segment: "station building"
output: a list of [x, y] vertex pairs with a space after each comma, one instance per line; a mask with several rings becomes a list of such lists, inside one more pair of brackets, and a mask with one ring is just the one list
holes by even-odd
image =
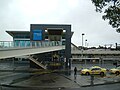
[[[55, 24], [31, 24], [30, 27], [30, 31], [6, 31], [7, 33], [13, 37], [14, 45], [14, 46], [18, 47], [16, 46], [30, 46], [30, 42], [33, 42], [34, 45], [34, 42], [43, 42], [54, 41], [56, 45], [57, 44], [60, 42], [63, 44], [61, 45], [65, 45], [65, 49], [63, 50], [56, 51], [50, 52], [40, 54], [36, 54], [35, 53], [34, 58], [38, 58], [38, 61], [43, 63], [43, 64], [56, 65], [60, 65], [60, 67], [53, 67], [56, 68], [63, 68], [63, 63], [65, 67], [66, 68], [70, 68], [71, 66], [71, 60], [70, 62], [71, 54], [71, 38], [73, 34], [73, 32], [71, 32], [71, 25]], [[40, 67], [36, 65], [36, 64], [31, 61], [30, 62], [30, 67], [40, 68]], [[51, 66], [50, 68], [52, 68]]]
[[[57, 68], [63, 68], [64, 65], [66, 69], [67, 68], [71, 68], [71, 64], [72, 62], [74, 63], [87, 64], [91, 63], [94, 64], [98, 63], [99, 64], [103, 63], [103, 64], [107, 63], [111, 63], [111, 64], [115, 62], [120, 63], [120, 52], [119, 50], [101, 49], [97, 48], [95, 49], [91, 49], [83, 50], [83, 51], [75, 45], [76, 44], [71, 43], [71, 39], [73, 34], [73, 32], [71, 32], [71, 25], [52, 24], [51, 24], [31, 24], [30, 27], [30, 31], [6, 31], [7, 33], [13, 37], [14, 45], [15, 46], [30, 46], [30, 41], [31, 43], [32, 41], [34, 46], [34, 42], [42, 42], [54, 41], [56, 44], [57, 46], [58, 42], [62, 42], [63, 45], [65, 45], [65, 49], [63, 50], [56, 51], [44, 53], [38, 54], [33, 54], [34, 58], [38, 58], [38, 61], [43, 63], [44, 65], [49, 64], [51, 66], [61, 66], [59, 67], [47, 67], [50, 68], [54, 69]], [[40, 68], [40, 67], [31, 61], [30, 62], [30, 67], [36, 68]]]

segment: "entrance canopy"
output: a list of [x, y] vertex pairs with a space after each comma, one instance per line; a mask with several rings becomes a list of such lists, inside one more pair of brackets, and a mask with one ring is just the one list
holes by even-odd
[[50, 35], [62, 35], [63, 31], [63, 28], [47, 28], [49, 36]]

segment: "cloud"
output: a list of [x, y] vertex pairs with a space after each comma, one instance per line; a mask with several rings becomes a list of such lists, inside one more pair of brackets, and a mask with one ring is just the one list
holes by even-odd
[[103, 45], [107, 43], [113, 43], [113, 44], [117, 42], [120, 43], [119, 38], [120, 37], [118, 33], [109, 25], [107, 21], [102, 20], [102, 14], [97, 13], [96, 14], [94, 5], [91, 2], [91, 0], [0, 0], [0, 21], [1, 19], [0, 26], [0, 35], [0, 40], [11, 40], [13, 39], [8, 37], [10, 37], [5, 31], [9, 29], [10, 30], [14, 29], [15, 30], [30, 30], [30, 24], [71, 24], [72, 26], [72, 31], [74, 31], [73, 37], [72, 38], [72, 42], [77, 45], [81, 45], [81, 34], [84, 33], [85, 33], [84, 38], [84, 40], [87, 39], [90, 46], [97, 46], [102, 44]]

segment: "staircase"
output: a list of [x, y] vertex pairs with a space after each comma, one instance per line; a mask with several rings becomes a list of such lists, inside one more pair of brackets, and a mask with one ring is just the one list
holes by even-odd
[[43, 65], [42, 62], [41, 60], [41, 62], [37, 61], [38, 59], [39, 58], [36, 59], [32, 56], [27, 57], [33, 62], [39, 66], [44, 69], [47, 69], [47, 65]]

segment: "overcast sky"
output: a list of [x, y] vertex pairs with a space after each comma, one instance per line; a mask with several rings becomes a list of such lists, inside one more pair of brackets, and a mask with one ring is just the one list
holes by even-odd
[[78, 46], [80, 46], [82, 41], [81, 36], [82, 38], [82, 33], [84, 33], [84, 46], [85, 44], [85, 39], [87, 39], [88, 46], [96, 46], [108, 44], [112, 44], [119, 43], [120, 45], [120, 33], [117, 33], [109, 24], [108, 26], [108, 21], [106, 21], [102, 20], [102, 14], [98, 13], [95, 12], [95, 8], [91, 1], [92, 0], [0, 0], [0, 41], [7, 41], [12, 40], [12, 37], [5, 32], [7, 30], [20, 30], [29, 31], [30, 29], [30, 24], [71, 24], [72, 26], [72, 31], [74, 31], [74, 33], [72, 37], [72, 42]]

